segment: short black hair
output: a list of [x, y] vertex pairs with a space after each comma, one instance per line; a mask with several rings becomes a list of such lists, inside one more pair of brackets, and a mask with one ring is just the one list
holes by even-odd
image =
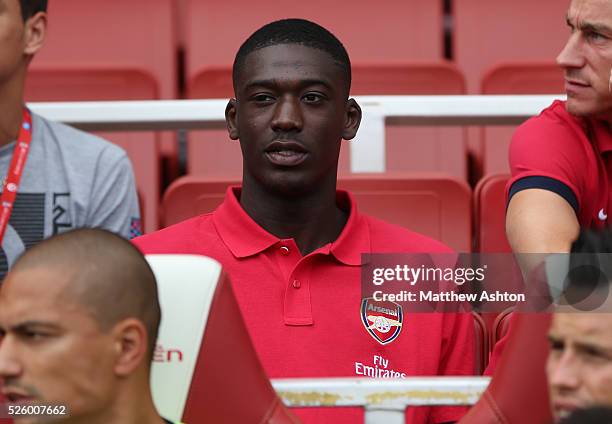
[[39, 12], [46, 12], [47, 8], [48, 0], [20, 0], [21, 10], [22, 16], [24, 21]]
[[59, 269], [66, 273], [68, 269], [74, 271], [70, 278], [69, 288], [66, 292], [68, 297], [87, 309], [103, 331], [107, 331], [120, 321], [134, 316], [146, 326], [148, 340], [147, 352], [149, 361], [153, 358], [161, 317], [161, 313], [155, 276], [144, 256], [132, 243], [109, 231], [101, 229], [80, 228], [68, 231], [39, 242], [20, 256], [8, 274], [14, 274], [24, 270], [40, 267], [48, 270]]
[[338, 38], [325, 28], [313, 22], [306, 20], [293, 18], [275, 21], [265, 25], [256, 31], [242, 44], [237, 53], [234, 61], [232, 73], [234, 88], [236, 88], [237, 77], [243, 66], [246, 56], [255, 51], [270, 46], [288, 44], [297, 44], [323, 51], [329, 54], [342, 69], [344, 73], [347, 86], [347, 93], [351, 83], [351, 64], [347, 51]]

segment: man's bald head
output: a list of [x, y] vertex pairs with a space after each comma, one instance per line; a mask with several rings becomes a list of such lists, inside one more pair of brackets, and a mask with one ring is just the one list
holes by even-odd
[[[45, 240], [28, 250], [20, 257], [11, 270], [11, 274], [17, 275], [23, 271], [42, 270], [46, 272], [59, 272], [66, 277], [65, 285], [60, 295], [67, 302], [74, 302], [86, 308], [103, 330], [108, 330], [120, 321], [129, 318], [135, 318], [143, 322], [147, 330], [149, 358], [153, 356], [161, 315], [155, 278], [151, 269], [141, 253], [128, 241], [108, 231], [97, 229], [77, 229]], [[18, 284], [18, 279], [6, 278], [6, 284]]]

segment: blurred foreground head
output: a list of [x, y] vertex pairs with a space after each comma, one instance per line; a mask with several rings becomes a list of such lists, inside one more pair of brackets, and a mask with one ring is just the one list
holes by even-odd
[[[0, 391], [11, 404], [25, 404], [66, 405], [70, 417], [60, 422], [119, 423], [128, 411], [140, 410], [140, 414], [151, 414], [152, 404], [149, 385], [149, 371], [160, 319], [160, 311], [154, 275], [140, 252], [127, 241], [105, 230], [80, 229], [47, 239], [26, 252], [16, 263], [0, 287]], [[15, 422], [22, 423], [49, 422], [39, 418], [27, 418]], [[146, 417], [137, 422], [157, 422]]]
[[[569, 291], [574, 298], [596, 299], [591, 308], [579, 308], [560, 305], [554, 314], [549, 336], [551, 348], [547, 366], [547, 372], [553, 413], [557, 421], [568, 416], [575, 410], [599, 405], [612, 407], [612, 302], [610, 296], [611, 267], [612, 249], [612, 234], [608, 231], [600, 233], [583, 232], [572, 247], [572, 254], [570, 258]], [[574, 305], [588, 305], [588, 301], [579, 300]]]

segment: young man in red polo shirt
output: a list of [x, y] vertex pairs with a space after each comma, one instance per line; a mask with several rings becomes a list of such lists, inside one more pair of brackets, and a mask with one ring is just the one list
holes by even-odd
[[[473, 323], [469, 314], [399, 314], [400, 332], [393, 339], [377, 340], [362, 322], [360, 310], [362, 299], [360, 280], [361, 254], [375, 252], [449, 252], [448, 248], [438, 242], [360, 213], [350, 193], [336, 190], [337, 167], [341, 140], [355, 137], [361, 118], [361, 110], [356, 102], [348, 97], [351, 78], [350, 60], [342, 44], [328, 31], [312, 22], [292, 19], [270, 23], [254, 33], [241, 47], [234, 62], [233, 79], [236, 98], [229, 101], [225, 112], [230, 138], [240, 141], [243, 157], [243, 186], [228, 189], [224, 203], [216, 210], [135, 240], [136, 245], [145, 253], [191, 253], [207, 255], [219, 261], [230, 274], [237, 299], [256, 349], [266, 371], [271, 378], [298, 377], [464, 375], [473, 373]], [[363, 423], [362, 412], [357, 408], [297, 409], [296, 414], [309, 423]], [[408, 412], [407, 422], [414, 423], [457, 421], [464, 412], [463, 408], [418, 408]]]

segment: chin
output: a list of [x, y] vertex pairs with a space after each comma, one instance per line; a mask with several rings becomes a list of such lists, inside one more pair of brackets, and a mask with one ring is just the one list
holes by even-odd
[[593, 117], [601, 119], [610, 120], [612, 117], [612, 102], [610, 99], [595, 101], [597, 100], [580, 100], [582, 99], [568, 97], [566, 105], [566, 110], [571, 114], [578, 117]]
[[568, 113], [578, 117], [588, 117], [594, 115], [598, 110], [589, 102], [582, 101], [574, 98], [568, 97], [566, 105], [566, 109]]

